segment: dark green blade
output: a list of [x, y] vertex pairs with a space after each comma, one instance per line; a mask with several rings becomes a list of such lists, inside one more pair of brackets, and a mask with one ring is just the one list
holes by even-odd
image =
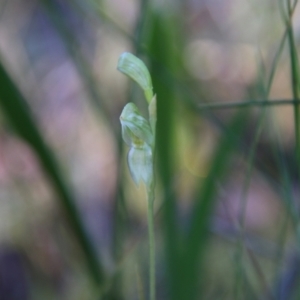
[[58, 197], [60, 204], [63, 208], [69, 220], [75, 236], [84, 254], [88, 268], [92, 277], [97, 284], [101, 284], [104, 278], [104, 273], [101, 265], [97, 257], [96, 252], [91, 243], [86, 233], [80, 217], [79, 212], [59, 170], [59, 168], [49, 148], [45, 143], [41, 134], [26, 104], [25, 100], [3, 66], [0, 61], [0, 104], [3, 114], [20, 137], [26, 141], [32, 148], [53, 185]]
[[180, 266], [178, 258], [178, 245], [179, 233], [177, 223], [177, 202], [175, 193], [171, 193], [174, 176], [174, 134], [176, 118], [176, 110], [175, 89], [166, 84], [166, 79], [163, 74], [162, 68], [167, 68], [173, 71], [178, 65], [178, 60], [176, 60], [176, 50], [174, 46], [176, 43], [176, 27], [170, 19], [163, 12], [155, 11], [151, 14], [151, 27], [148, 45], [149, 45], [149, 53], [151, 57], [151, 66], [150, 71], [153, 83], [154, 92], [157, 96], [157, 121], [156, 142], [158, 169], [159, 172], [158, 177], [162, 182], [164, 197], [163, 217], [165, 252], [168, 272], [166, 277], [169, 282], [170, 293], [173, 298], [179, 287], [180, 273], [179, 275]]
[[217, 190], [216, 184], [223, 180], [228, 171], [229, 163], [239, 141], [245, 127], [247, 120], [247, 111], [240, 111], [233, 119], [228, 128], [223, 134], [216, 149], [216, 151], [212, 159], [212, 164], [208, 175], [203, 184], [199, 184], [200, 188], [195, 195], [195, 202], [191, 209], [191, 220], [190, 227], [185, 245], [185, 249], [181, 264], [183, 268], [181, 269], [182, 278], [181, 287], [182, 285], [181, 293], [175, 298], [179, 300], [187, 299], [201, 299], [201, 289], [198, 285], [201, 281], [201, 277], [205, 279], [205, 274], [202, 272], [201, 265], [203, 258], [204, 251], [207, 245], [207, 239], [209, 235], [209, 225], [213, 211], [214, 206], [216, 202]]

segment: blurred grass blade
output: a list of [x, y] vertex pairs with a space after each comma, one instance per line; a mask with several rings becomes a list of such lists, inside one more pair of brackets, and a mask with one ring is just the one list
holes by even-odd
[[175, 46], [179, 42], [175, 38], [176, 26], [163, 11], [156, 10], [149, 16], [151, 31], [149, 27], [149, 38], [148, 43], [149, 47], [148, 51], [151, 57], [151, 64], [150, 71], [153, 83], [153, 89], [157, 97], [157, 131], [156, 139], [159, 176], [162, 182], [165, 203], [163, 211], [164, 215], [165, 252], [167, 263], [168, 272], [166, 277], [169, 282], [171, 295], [175, 295], [180, 284], [180, 267], [178, 257], [178, 238], [179, 232], [176, 219], [177, 213], [177, 203], [175, 195], [170, 192], [174, 177], [174, 134], [176, 118], [175, 112], [176, 110], [175, 91], [165, 83], [166, 79], [161, 71], [163, 68], [167, 68], [173, 72], [178, 65], [178, 61], [175, 54], [177, 50]]
[[4, 115], [21, 138], [25, 140], [32, 148], [40, 161], [41, 164], [52, 183], [59, 197], [60, 203], [66, 214], [72, 227], [74, 234], [83, 252], [90, 274], [96, 283], [99, 284], [104, 280], [104, 273], [95, 251], [88, 237], [80, 218], [79, 212], [76, 207], [74, 200], [70, 194], [64, 182], [56, 162], [50, 150], [45, 143], [29, 110], [23, 97], [14, 83], [11, 79], [0, 61], [0, 105]]
[[212, 164], [208, 175], [204, 182], [196, 193], [194, 206], [190, 209], [192, 213], [190, 227], [185, 245], [186, 250], [182, 259], [182, 263], [183, 268], [181, 272], [182, 281], [181, 286], [182, 286], [181, 293], [175, 298], [179, 300], [187, 299], [201, 299], [198, 293], [198, 289], [197, 285], [201, 277], [206, 276], [203, 272], [198, 274], [199, 264], [203, 259], [204, 250], [207, 245], [207, 241], [209, 230], [209, 224], [213, 211], [214, 205], [216, 201], [217, 192], [216, 183], [222, 181], [228, 169], [232, 154], [233, 154], [241, 137], [247, 121], [247, 111], [240, 111], [234, 117], [226, 132], [222, 136], [218, 146], [216, 148], [216, 152], [212, 159]]
[[[299, 100], [299, 62], [298, 57], [297, 50], [294, 38], [294, 34], [292, 25], [292, 21], [290, 18], [288, 26], [288, 37], [290, 53], [291, 69], [292, 87], [293, 97], [295, 100]], [[299, 104], [294, 103], [294, 108], [295, 130], [296, 151], [296, 155], [298, 166], [300, 166], [300, 117]]]
[[265, 106], [285, 106], [297, 104], [300, 104], [300, 100], [290, 99], [280, 99], [278, 100], [250, 100], [238, 102], [237, 101], [231, 102], [225, 102], [227, 103], [222, 102], [208, 103], [201, 104], [196, 107], [198, 111], [209, 110], [227, 109], [244, 108]]

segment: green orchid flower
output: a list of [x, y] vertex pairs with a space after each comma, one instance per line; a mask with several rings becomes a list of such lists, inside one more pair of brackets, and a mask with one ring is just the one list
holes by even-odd
[[129, 147], [137, 147], [141, 144], [146, 143], [151, 147], [153, 143], [153, 134], [148, 121], [142, 116], [137, 107], [134, 103], [128, 103], [124, 108], [122, 112], [120, 117], [120, 121], [122, 126], [122, 135], [125, 142]]
[[137, 186], [138, 186], [142, 180], [148, 188], [151, 185], [153, 176], [153, 156], [152, 152], [153, 136], [150, 126], [149, 122], [141, 115], [136, 105], [132, 103], [128, 103], [124, 108], [120, 117], [122, 128], [122, 136], [125, 142], [130, 148], [127, 159], [130, 172], [133, 180]]

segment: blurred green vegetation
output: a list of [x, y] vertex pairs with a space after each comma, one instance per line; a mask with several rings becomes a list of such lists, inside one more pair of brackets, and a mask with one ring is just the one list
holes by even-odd
[[147, 205], [142, 187], [137, 189], [130, 178], [126, 164], [127, 148], [121, 141], [119, 117], [123, 107], [129, 101], [136, 103], [147, 114], [142, 92], [115, 69], [121, 52], [129, 51], [141, 58], [149, 68], [158, 103], [156, 171], [157, 189], [155, 208], [157, 299], [299, 299], [300, 264], [299, 205], [300, 188], [299, 183], [300, 124], [299, 109], [299, 28], [300, 12], [296, 1], [246, 0], [208, 1], [146, 1], [18, 0], [10, 1], [0, 0], [0, 299], [147, 299], [148, 289]]

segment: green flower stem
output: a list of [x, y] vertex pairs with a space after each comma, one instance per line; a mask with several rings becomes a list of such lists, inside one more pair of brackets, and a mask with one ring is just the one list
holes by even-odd
[[154, 192], [155, 188], [154, 183], [147, 189], [148, 203], [148, 223], [149, 245], [149, 282], [150, 296], [150, 300], [155, 300], [155, 289], [156, 291], [155, 284], [155, 246], [154, 225], [154, 201], [155, 197]]
[[150, 296], [150, 300], [155, 300], [156, 296], [155, 295], [156, 288], [155, 285], [155, 269], [156, 271], [155, 264], [155, 244], [154, 221], [154, 211], [155, 189], [154, 166], [155, 149], [156, 127], [157, 116], [156, 109], [156, 96], [154, 96], [150, 102], [148, 109], [149, 111], [149, 120], [153, 135], [152, 149], [153, 153], [153, 160], [152, 164], [153, 172], [152, 171], [153, 176], [152, 181], [150, 185], [147, 189], [148, 215], [148, 222], [149, 244], [149, 280]]

